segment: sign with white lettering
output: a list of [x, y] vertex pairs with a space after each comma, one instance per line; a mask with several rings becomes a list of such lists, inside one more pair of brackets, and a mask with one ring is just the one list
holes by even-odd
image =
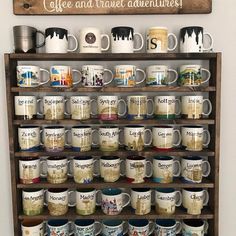
[[212, 0], [14, 0], [14, 14], [19, 15], [90, 15], [94, 14], [100, 15], [104, 14], [109, 15], [118, 14], [116, 15], [128, 14], [126, 15], [135, 14], [200, 14], [200, 13], [204, 14], [211, 13], [212, 9]]

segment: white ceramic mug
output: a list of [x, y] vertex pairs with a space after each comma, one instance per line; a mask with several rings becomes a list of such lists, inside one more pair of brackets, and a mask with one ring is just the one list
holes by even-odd
[[152, 234], [155, 228], [155, 224], [153, 222], [149, 221], [146, 219], [132, 219], [128, 221], [129, 226], [129, 230], [128, 235], [131, 236], [137, 235], [148, 236]]
[[73, 230], [73, 226], [72, 222], [71, 222], [66, 219], [56, 219], [52, 220], [48, 220], [47, 225], [47, 236], [54, 236], [55, 234], [58, 235], [69, 236], [74, 234]]
[[75, 232], [74, 236], [86, 236], [84, 235], [96, 236], [100, 234], [102, 230], [102, 224], [99, 222], [91, 219], [77, 219], [76, 221], [75, 219], [74, 226]]
[[23, 220], [21, 223], [21, 228], [22, 236], [40, 236], [38, 235], [42, 236], [45, 235], [44, 228], [44, 222], [41, 220], [35, 220], [29, 219], [27, 220]]
[[183, 236], [195, 235], [196, 236], [203, 236], [207, 233], [209, 226], [208, 222], [206, 220], [196, 219], [185, 219], [187, 220], [183, 220], [182, 226], [182, 230]]
[[127, 232], [126, 228], [125, 230], [124, 228], [126, 222], [121, 220], [103, 220], [102, 223], [103, 224], [102, 231], [102, 235], [104, 236], [119, 235], [121, 236], [126, 234]]
[[175, 236], [181, 232], [182, 226], [180, 221], [178, 221], [170, 219], [157, 219], [156, 222], [155, 236]]

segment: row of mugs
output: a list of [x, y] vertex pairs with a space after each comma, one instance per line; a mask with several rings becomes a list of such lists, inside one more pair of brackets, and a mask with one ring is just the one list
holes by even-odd
[[[79, 53], [100, 53], [109, 49], [111, 44], [111, 53], [132, 53], [136, 51], [140, 51], [144, 45], [144, 41], [143, 37], [140, 33], [136, 33], [132, 27], [122, 26], [115, 27], [111, 29], [111, 35], [102, 34], [99, 28], [89, 27], [82, 28], [79, 32], [79, 41], [73, 34], [69, 34], [67, 29], [54, 27], [47, 28], [44, 33], [30, 26], [15, 26], [13, 29], [14, 34], [15, 52], [17, 53], [26, 52], [35, 53], [36, 49], [45, 45], [45, 53], [64, 53], [76, 51], [79, 45]], [[198, 53], [212, 50], [213, 46], [213, 38], [209, 33], [205, 33], [203, 27], [197, 26], [192, 26], [188, 27], [185, 27], [180, 30], [180, 37], [179, 41], [180, 47], [180, 52], [185, 53]], [[164, 27], [149, 27], [146, 32], [146, 53], [166, 53], [169, 51], [174, 51], [178, 45], [178, 40], [175, 34], [171, 33], [168, 33], [168, 28]], [[44, 42], [39, 45], [36, 42], [36, 34], [39, 33], [44, 36]], [[207, 48], [204, 47], [204, 36], [208, 36], [211, 45]], [[69, 39], [73, 39], [74, 43], [74, 48], [69, 48]], [[106, 39], [107, 43], [106, 47], [102, 47], [103, 39]], [[175, 45], [170, 46], [171, 37], [173, 40]], [[134, 44], [140, 44], [140, 46], [136, 48]]]
[[[67, 189], [50, 189], [46, 190], [42, 189], [26, 189], [22, 190], [22, 202], [24, 214], [30, 216], [38, 215], [42, 214], [45, 204], [47, 207], [50, 215], [57, 216], [65, 215], [68, 211], [69, 207], [76, 207], [76, 213], [80, 215], [89, 215], [94, 214], [96, 210], [96, 206], [100, 206], [104, 214], [113, 216], [120, 214], [125, 207], [131, 204], [132, 210], [136, 215], [145, 215], [150, 213], [152, 205], [155, 205], [156, 213], [162, 215], [171, 215], [175, 213], [176, 208], [182, 205], [186, 209], [188, 214], [195, 215], [199, 215], [204, 206], [208, 205], [209, 195], [207, 190], [201, 188], [185, 189], [178, 191], [172, 188], [158, 188], [152, 191], [150, 188], [132, 188], [129, 193], [124, 192], [120, 189], [116, 188], [107, 188], [102, 190], [88, 189], [78, 189], [74, 191], [71, 191]], [[152, 192], [155, 193], [155, 197], [152, 197]]]
[[183, 222], [176, 221], [171, 219], [158, 219], [154, 222], [151, 222], [145, 219], [136, 219], [138, 220], [131, 219], [127, 222], [120, 220], [104, 220], [100, 222], [94, 220], [82, 219], [75, 220], [75, 222], [70, 222], [64, 218], [60, 220], [49, 220], [48, 222], [43, 222], [39, 220], [24, 220], [21, 224], [22, 232], [22, 236], [35, 235], [45, 235], [44, 230], [46, 224], [47, 236], [52, 236], [59, 235], [68, 236], [74, 233], [74, 236], [95, 236], [99, 235], [106, 236], [122, 236], [127, 234], [129, 236], [135, 236], [137, 235], [148, 236], [154, 233], [155, 236], [175, 236], [182, 231], [182, 235], [185, 236], [193, 235], [196, 236], [204, 236], [208, 229], [208, 222], [200, 219], [190, 220], [183, 220]]
[[[142, 151], [147, 146], [153, 145], [154, 149], [161, 150], [168, 150], [177, 147], [181, 144], [183, 148], [189, 151], [200, 151], [209, 145], [211, 138], [208, 130], [201, 126], [182, 126], [180, 131], [171, 126], [157, 126], [147, 130], [144, 126], [132, 126], [126, 126], [122, 129], [115, 126], [108, 127], [108, 126], [101, 127], [95, 130], [88, 126], [78, 127], [73, 127], [69, 130], [62, 126], [51, 126], [45, 127], [41, 130], [39, 126], [26, 126], [18, 128], [18, 138], [19, 146], [21, 151], [38, 151], [43, 145], [47, 152], [58, 152], [63, 151], [65, 147], [69, 147], [76, 151], [83, 152], [90, 151], [92, 146], [97, 147], [104, 152], [113, 152], [118, 151], [119, 147], [124, 146], [126, 150], [133, 151]], [[42, 131], [43, 136], [41, 140], [40, 134]], [[97, 136], [92, 138], [96, 131]], [[69, 138], [72, 139], [70, 143], [68, 142]]]
[[[142, 83], [146, 80], [146, 86], [165, 86], [173, 84], [177, 81], [178, 85], [183, 86], [190, 86], [195, 87], [207, 83], [211, 77], [211, 72], [200, 65], [182, 65], [179, 69], [179, 73], [175, 70], [169, 68], [165, 65], [156, 65], [148, 66], [145, 74], [145, 71], [136, 67], [135, 65], [116, 65], [113, 73], [110, 69], [106, 69], [101, 65], [83, 65], [81, 71], [73, 69], [69, 66], [61, 65], [57, 65], [51, 66], [50, 71], [43, 69], [38, 66], [26, 65], [19, 65], [17, 68], [17, 85], [20, 87], [37, 87], [46, 84], [50, 81], [50, 85], [53, 87], [67, 88], [78, 84], [81, 82], [83, 87], [102, 87], [110, 84], [114, 80], [116, 87], [134, 87]], [[46, 73], [48, 78], [47, 77], [46, 81], [42, 73]], [[106, 79], [105, 73], [109, 74]], [[74, 76], [75, 72], [79, 76]], [[139, 72], [142, 76], [137, 76]], [[75, 78], [75, 77], [77, 77], [77, 82]]]
[[[173, 182], [173, 177], [177, 177], [181, 175], [181, 177], [184, 182], [197, 183], [201, 183], [203, 177], [207, 177], [211, 173], [211, 168], [209, 162], [200, 157], [185, 157], [181, 158], [181, 163], [172, 157], [162, 156], [164, 157], [154, 157], [152, 163], [143, 157], [127, 157], [125, 161], [123, 161], [118, 157], [113, 156], [107, 157], [103, 156], [99, 160], [92, 157], [75, 157], [72, 159], [68, 159], [65, 157], [48, 157], [45, 161], [45, 159], [27, 157], [19, 160], [19, 174], [20, 182], [24, 184], [40, 183], [40, 177], [47, 177], [47, 182], [54, 184], [60, 184], [66, 182], [69, 177], [73, 177], [76, 183], [92, 183], [94, 176], [99, 176], [106, 182], [116, 182], [122, 176], [126, 176], [128, 181], [134, 183], [141, 183], [145, 181], [145, 178], [153, 176], [153, 182], [164, 183], [169, 183]], [[94, 164], [99, 161], [99, 165]]]
[[[37, 117], [37, 115], [47, 120], [58, 120], [63, 119], [67, 116], [75, 120], [85, 120], [97, 116], [101, 120], [116, 120], [120, 117], [125, 117], [131, 120], [141, 120], [152, 117], [153, 115], [158, 119], [175, 119], [175, 117], [180, 115], [184, 118], [191, 119], [199, 119], [205, 116], [209, 116], [212, 111], [212, 105], [209, 99], [204, 99], [204, 97], [199, 95], [197, 96], [182, 96], [181, 100], [173, 96], [156, 96], [153, 98], [143, 95], [136, 95], [128, 96], [124, 99], [117, 96], [107, 95], [103, 96], [99, 96], [96, 98], [92, 98], [88, 96], [72, 96], [68, 99], [63, 96], [45, 96], [39, 99], [35, 96], [15, 96], [15, 114], [18, 119], [32, 119]], [[42, 104], [37, 107], [37, 103], [41, 102]], [[41, 112], [36, 110], [43, 110]]]

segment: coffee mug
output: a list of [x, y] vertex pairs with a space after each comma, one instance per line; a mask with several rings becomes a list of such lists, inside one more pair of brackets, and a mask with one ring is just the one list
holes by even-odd
[[[146, 72], [147, 76], [146, 83], [147, 86], [165, 86], [174, 84], [177, 81], [178, 77], [178, 73], [176, 70], [168, 68], [168, 66], [162, 65], [153, 65], [147, 67]], [[173, 76], [170, 75], [173, 74]]]
[[153, 172], [153, 167], [151, 162], [146, 160], [146, 158], [145, 157], [137, 156], [131, 156], [126, 158], [126, 176], [128, 181], [132, 183], [141, 183], [145, 182], [145, 178], [148, 177], [148, 178], [152, 176]]
[[100, 158], [100, 175], [104, 182], [116, 182], [120, 177], [125, 175], [122, 173], [121, 172], [121, 164], [124, 162], [119, 157], [111, 156], [105, 156]]
[[[156, 96], [154, 100], [155, 102], [155, 106], [154, 113], [156, 118], [159, 119], [175, 119], [176, 117], [176, 116], [180, 115], [181, 111], [180, 101], [178, 98], [177, 100], [175, 96]], [[176, 105], [177, 103], [178, 105], [178, 111], [175, 110], [177, 110]]]
[[134, 188], [132, 189], [131, 190], [131, 204], [132, 208], [134, 211], [136, 215], [145, 215], [150, 213], [151, 209], [151, 201], [152, 193], [151, 189], [147, 188], [137, 188], [139, 189]]
[[[52, 28], [47, 28], [45, 31], [45, 38], [46, 36], [45, 45], [45, 52], [48, 53], [62, 53], [73, 52], [77, 50], [78, 46], [78, 42], [75, 36], [67, 32], [69, 31], [63, 28], [51, 27]], [[72, 38], [75, 44], [74, 48], [70, 49], [69, 48], [69, 39]]]
[[96, 195], [97, 191], [94, 189], [78, 189], [76, 192], [76, 213], [83, 216], [90, 215], [94, 213], [95, 212], [96, 204]]
[[[210, 100], [208, 99], [204, 99], [203, 96], [182, 96], [181, 99], [181, 115], [183, 118], [192, 119], [199, 119], [203, 117], [204, 116], [208, 116], [211, 114], [212, 110], [212, 105]], [[206, 104], [208, 108], [206, 112], [204, 112], [204, 104]]]
[[41, 236], [45, 235], [44, 228], [44, 222], [41, 220], [35, 220], [29, 219], [27, 220], [23, 220], [21, 223], [21, 228], [22, 236]]
[[77, 219], [74, 223], [74, 229], [75, 233], [74, 236], [95, 236], [99, 235], [102, 231], [102, 224], [100, 222], [90, 219], [92, 220], [86, 219]]
[[34, 216], [42, 214], [44, 206], [44, 190], [42, 189], [39, 190], [35, 189], [24, 189], [22, 192], [22, 203], [23, 211], [24, 215], [30, 216]]
[[151, 235], [154, 231], [155, 228], [155, 224], [153, 222], [149, 221], [146, 219], [132, 219], [128, 221], [129, 226], [129, 230], [128, 235], [131, 236], [138, 235], [147, 236]]
[[124, 226], [125, 222], [121, 220], [104, 220], [102, 223], [103, 227], [102, 228], [102, 236], [113, 236], [111, 235], [118, 236], [122, 236], [126, 234], [127, 232], [128, 231], [124, 229]]
[[208, 222], [206, 220], [196, 219], [185, 219], [187, 220], [183, 220], [182, 226], [182, 230], [183, 236], [187, 236], [191, 235], [198, 236], [203, 236], [207, 233], [209, 226]]
[[15, 96], [14, 101], [15, 99], [15, 115], [17, 119], [23, 119], [27, 120], [36, 118], [37, 116], [37, 100], [36, 96]]
[[153, 180], [154, 182], [163, 183], [172, 183], [173, 181], [173, 177], [177, 177], [180, 175], [181, 171], [181, 166], [179, 161], [174, 159], [173, 157], [163, 156], [158, 156], [153, 158]]
[[56, 236], [54, 235], [60, 236], [58, 235], [68, 236], [73, 235], [74, 232], [71, 230], [69, 230], [73, 228], [71, 227], [72, 223], [65, 219], [57, 219], [53, 220], [49, 220], [47, 223], [47, 236]]
[[[22, 87], [37, 87], [45, 84], [49, 82], [50, 80], [50, 74], [48, 70], [44, 69], [41, 68], [37, 66], [27, 65], [21, 65], [17, 66], [17, 86]], [[47, 80], [43, 81], [43, 77], [42, 75], [44, 71], [47, 75]]]
[[[150, 99], [146, 96], [137, 95], [135, 96], [129, 96], [127, 97], [128, 113], [127, 118], [131, 120], [142, 120], [147, 118], [153, 115], [154, 111], [154, 103], [152, 99]], [[148, 112], [148, 103], [151, 104], [151, 112]]]
[[106, 188], [108, 189], [99, 190], [99, 194], [101, 191], [101, 203], [98, 204], [101, 205], [102, 210], [104, 213], [104, 214], [113, 216], [121, 213], [122, 209], [128, 205], [129, 205], [130, 201], [130, 195], [127, 193], [123, 193], [122, 190], [114, 188]]
[[153, 141], [153, 145], [155, 149], [160, 150], [166, 150], [174, 148], [172, 147], [177, 147], [180, 145], [181, 141], [181, 134], [179, 130], [178, 129], [174, 129], [174, 127], [168, 126], [159, 126], [157, 127], [153, 127], [152, 129]]
[[[119, 99], [118, 96], [98, 96], [97, 101], [98, 111], [98, 115], [100, 120], [117, 120], [119, 116], [120, 117], [124, 116], [126, 113], [126, 103], [123, 99]], [[121, 106], [119, 105], [123, 105], [120, 103], [123, 103], [125, 109], [124, 109], [123, 113], [119, 112]]]
[[[112, 71], [108, 69], [104, 69], [104, 67], [100, 65], [84, 65], [82, 68], [82, 85], [85, 87], [101, 87], [105, 86], [109, 84], [113, 81], [113, 78], [114, 76]], [[105, 73], [111, 74], [110, 75], [110, 77], [108, 81], [105, 80]]]
[[21, 151], [38, 151], [40, 148], [41, 143], [40, 140], [40, 136], [41, 130], [40, 132], [40, 127], [36, 126], [24, 126], [18, 128], [18, 139], [19, 147]]
[[41, 47], [44, 46], [45, 42], [45, 40], [40, 44], [37, 43], [37, 34], [41, 34], [45, 39], [45, 37], [44, 33], [40, 31], [33, 27], [24, 25], [13, 26], [14, 42], [14, 48], [15, 53], [36, 53], [36, 49]]
[[[78, 70], [73, 69], [69, 66], [59, 65], [55, 65], [50, 68], [51, 85], [52, 87], [61, 88], [68, 88], [78, 84], [81, 82], [82, 76], [81, 72]], [[73, 73], [77, 73], [78, 74], [80, 78], [76, 81], [74, 81], [74, 77], [72, 75]]]
[[74, 181], [77, 183], [82, 183], [87, 184], [85, 183], [90, 183], [93, 181], [93, 177], [96, 176], [100, 175], [96, 173], [94, 173], [94, 164], [99, 160], [95, 160], [93, 157], [85, 156], [83, 157], [74, 157], [72, 162], [73, 164], [73, 169]]
[[[147, 30], [147, 39], [146, 37], [147, 43], [147, 53], [166, 53], [169, 51], [174, 51], [176, 48], [178, 44], [178, 41], [176, 36], [172, 33], [168, 33], [168, 29], [165, 27], [152, 27]], [[172, 37], [174, 41], [174, 44], [172, 48], [169, 47], [169, 43], [170, 37]]]
[[[79, 33], [79, 52], [82, 53], [100, 53], [109, 49], [110, 45], [110, 39], [108, 35], [106, 34], [101, 34], [101, 33], [100, 29], [93, 27], [87, 27], [82, 29], [81, 29]], [[100, 45], [102, 45], [102, 40], [106, 38], [107, 40], [107, 47], [104, 48]]]
[[203, 206], [205, 206], [208, 204], [209, 198], [209, 194], [206, 190], [199, 188], [193, 188], [191, 189], [184, 189], [182, 190], [183, 200], [183, 206], [187, 211], [187, 213], [193, 215], [197, 215], [201, 214], [201, 210], [203, 209]]
[[[144, 42], [142, 35], [139, 33], [134, 32], [134, 29], [131, 27], [123, 26], [119, 26], [111, 29], [111, 47], [112, 53], [132, 53], [136, 51], [140, 51], [143, 48]], [[139, 48], [134, 48], [134, 45], [135, 35], [136, 37], [137, 35], [141, 42], [139, 43], [141, 44]]]
[[156, 223], [155, 236], [175, 236], [181, 232], [182, 226], [180, 222], [175, 220], [169, 219], [160, 219], [156, 220]]
[[182, 145], [186, 150], [191, 151], [201, 151], [203, 148], [208, 146], [210, 142], [211, 138], [210, 136], [210, 132], [206, 129], [200, 126], [183, 126], [185, 127], [181, 127], [182, 143]]
[[[180, 52], [183, 53], [196, 53], [210, 51], [213, 49], [213, 38], [210, 33], [202, 32], [204, 31], [203, 27], [195, 26], [191, 26], [189, 27], [185, 27], [180, 30]], [[204, 36], [208, 36], [208, 37], [210, 41], [210, 46], [207, 48], [204, 47]]]
[[[192, 87], [199, 86], [208, 82], [211, 78], [211, 73], [210, 71], [206, 69], [201, 67], [201, 65], [182, 65], [179, 69], [179, 75], [178, 84], [181, 86], [190, 86]], [[203, 73], [204, 71], [206, 75], [204, 77]]]
[[159, 188], [155, 190], [155, 204], [156, 212], [161, 215], [171, 215], [175, 213], [175, 209], [177, 205], [178, 208], [182, 203], [182, 196], [181, 192], [171, 188]]
[[[149, 129], [145, 129], [145, 127], [141, 126], [128, 126], [124, 127], [124, 145], [127, 150], [132, 151], [141, 151], [143, 150], [145, 146], [147, 146], [151, 145], [152, 141], [152, 131]], [[144, 141], [148, 139], [148, 133], [149, 135], [149, 141], [147, 142]]]

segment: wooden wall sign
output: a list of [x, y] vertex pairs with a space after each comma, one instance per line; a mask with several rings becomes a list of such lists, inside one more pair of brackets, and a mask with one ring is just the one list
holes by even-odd
[[19, 15], [94, 15], [98, 14], [102, 15], [115, 14], [119, 15], [125, 14], [129, 15], [136, 14], [200, 14], [204, 14], [211, 13], [212, 9], [212, 0], [14, 0], [14, 14]]

